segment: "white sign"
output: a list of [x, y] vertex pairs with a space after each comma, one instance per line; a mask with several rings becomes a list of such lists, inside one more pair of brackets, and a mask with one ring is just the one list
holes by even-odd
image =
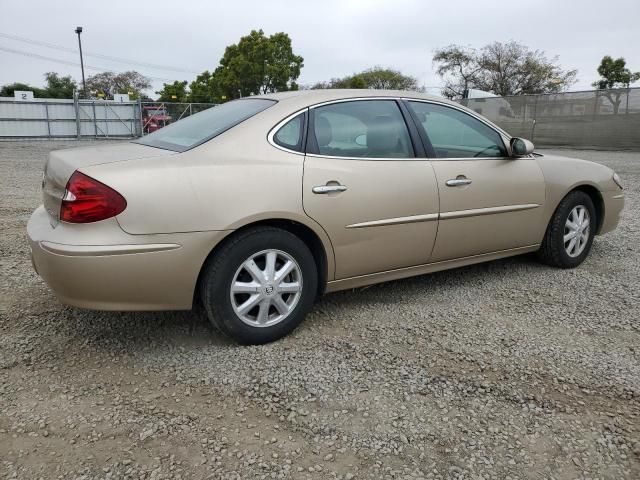
[[33, 101], [34, 99], [34, 92], [32, 91], [14, 91], [14, 96], [15, 100], [22, 101]]
[[129, 95], [127, 94], [114, 94], [114, 101], [117, 102], [129, 102]]

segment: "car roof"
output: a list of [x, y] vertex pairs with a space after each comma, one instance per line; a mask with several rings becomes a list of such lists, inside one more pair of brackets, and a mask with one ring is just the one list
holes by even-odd
[[375, 97], [394, 97], [411, 98], [429, 100], [456, 105], [460, 104], [451, 101], [439, 96], [425, 94], [420, 92], [413, 91], [391, 90], [363, 89], [313, 89], [311, 90], [303, 90], [289, 91], [259, 95], [251, 98], [259, 98], [272, 99], [280, 102], [305, 104], [310, 105], [323, 102], [343, 99]]

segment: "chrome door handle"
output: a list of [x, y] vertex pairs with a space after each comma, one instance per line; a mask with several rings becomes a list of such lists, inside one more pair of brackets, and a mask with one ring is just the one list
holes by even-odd
[[446, 181], [446, 185], [449, 186], [459, 186], [468, 185], [472, 183], [472, 180], [465, 178], [458, 178], [454, 179], [451, 179]]
[[347, 190], [347, 187], [343, 185], [323, 185], [321, 186], [316, 186], [312, 188], [313, 193], [318, 194], [324, 194], [336, 192], [342, 192]]

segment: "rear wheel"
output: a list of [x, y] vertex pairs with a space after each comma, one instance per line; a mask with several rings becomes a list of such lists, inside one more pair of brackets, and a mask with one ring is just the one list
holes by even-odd
[[260, 227], [240, 233], [228, 240], [206, 265], [201, 284], [201, 298], [209, 319], [217, 329], [243, 344], [260, 344], [273, 341], [290, 333], [304, 318], [313, 303], [317, 290], [317, 269], [312, 255], [307, 246], [299, 238], [287, 231], [271, 227]]
[[581, 191], [573, 191], [562, 200], [556, 210], [547, 228], [538, 256], [544, 263], [562, 268], [574, 268], [581, 264], [589, 253], [593, 240], [597, 223], [595, 207], [589, 195]]

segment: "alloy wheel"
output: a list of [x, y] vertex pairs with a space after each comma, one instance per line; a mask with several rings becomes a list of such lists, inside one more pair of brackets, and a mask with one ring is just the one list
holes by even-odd
[[240, 266], [233, 277], [230, 287], [230, 296], [233, 309], [240, 320], [253, 327], [269, 327], [281, 322], [295, 309], [301, 297], [303, 280], [301, 269], [293, 257], [281, 250], [269, 249], [257, 253], [246, 259]]
[[589, 240], [590, 228], [590, 216], [587, 207], [583, 205], [577, 205], [570, 212], [565, 223], [563, 240], [566, 253], [572, 258], [579, 256], [584, 250]]

